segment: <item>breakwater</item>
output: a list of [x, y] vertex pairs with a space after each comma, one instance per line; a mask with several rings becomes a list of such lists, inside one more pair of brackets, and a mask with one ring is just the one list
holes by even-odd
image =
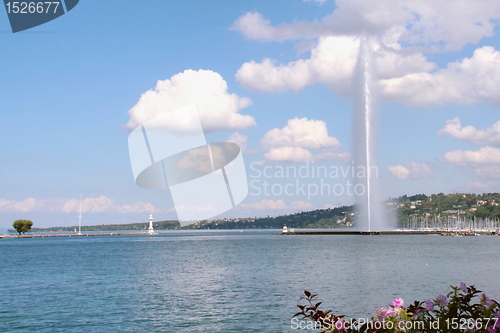
[[0, 238], [36, 238], [57, 237], [77, 237], [100, 236], [113, 236], [136, 235], [151, 235], [150, 233], [144, 232], [127, 233], [121, 232], [115, 232], [111, 233], [96, 233], [74, 234], [34, 234], [20, 235], [16, 235], [8, 234], [0, 235]]
[[403, 230], [381, 231], [361, 231], [353, 230], [331, 231], [294, 231], [282, 232], [282, 235], [428, 235], [451, 236], [466, 236], [489, 235], [497, 235], [500, 233], [497, 231], [489, 231], [482, 230], [472, 231], [464, 230], [446, 231], [424, 230]]

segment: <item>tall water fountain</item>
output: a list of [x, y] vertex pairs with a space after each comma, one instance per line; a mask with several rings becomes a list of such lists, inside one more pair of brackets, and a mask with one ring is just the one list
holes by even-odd
[[353, 125], [354, 159], [356, 170], [355, 184], [358, 191], [355, 190], [357, 210], [356, 227], [362, 231], [378, 231], [387, 230], [388, 228], [382, 216], [378, 185], [378, 168], [376, 159], [377, 153], [378, 126], [377, 91], [378, 87], [375, 75], [373, 56], [368, 37], [365, 35], [361, 39], [357, 66], [355, 70], [354, 83], [354, 100]]

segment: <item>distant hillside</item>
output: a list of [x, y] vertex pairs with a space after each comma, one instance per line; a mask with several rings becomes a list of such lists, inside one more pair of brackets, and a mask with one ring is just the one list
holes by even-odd
[[[398, 218], [398, 227], [415, 227], [415, 221], [425, 222], [428, 227], [430, 223], [444, 223], [452, 217], [459, 221], [494, 221], [498, 224], [500, 220], [500, 193], [468, 194], [464, 193], [446, 194], [440, 193], [428, 196], [424, 194], [418, 194], [411, 196], [406, 195], [396, 198], [391, 198], [384, 202], [386, 212], [391, 213]], [[355, 218], [354, 205], [327, 209], [322, 209], [272, 217], [254, 217], [208, 220], [198, 222], [181, 228], [178, 221], [172, 220], [154, 222], [153, 226], [157, 230], [191, 229], [279, 229], [286, 225], [291, 228], [342, 228], [351, 227]], [[82, 231], [147, 230], [149, 222], [104, 225], [90, 226], [82, 226]], [[69, 227], [33, 228], [32, 232], [51, 232], [74, 231], [78, 226]]]
[[[256, 218], [245, 218], [223, 219], [205, 221], [201, 221], [194, 224], [182, 227], [182, 229], [259, 229], [282, 228], [285, 224], [290, 227], [295, 228], [327, 228], [348, 227], [352, 225], [353, 219], [353, 206], [345, 206], [332, 209], [323, 209], [273, 217]], [[140, 223], [82, 226], [82, 231], [97, 231], [140, 230], [147, 230], [148, 226], [148, 222], [142, 222]], [[178, 221], [168, 220], [170, 221], [163, 221], [153, 222], [153, 225], [156, 230], [166, 230], [181, 229]], [[76, 225], [69, 227], [31, 228], [31, 232], [71, 232], [78, 228]]]
[[352, 226], [353, 218], [353, 206], [344, 206], [331, 209], [320, 209], [306, 212], [302, 212], [288, 215], [282, 215], [274, 217], [249, 218], [220, 219], [207, 221], [201, 221], [194, 224], [183, 227], [183, 229], [264, 229], [271, 229], [282, 228], [284, 224], [292, 228], [343, 228]]
[[[88, 226], [82, 226], [81, 231], [107, 231], [130, 230], [134, 230], [138, 231], [145, 230], [149, 227], [149, 222], [139, 222], [141, 223], [121, 224], [100, 225]], [[159, 221], [153, 222], [153, 227], [158, 230], [169, 230], [180, 229], [180, 222], [173, 220], [168, 220], [166, 221]], [[78, 226], [72, 226], [70, 227], [61, 227], [39, 228], [32, 228], [31, 231], [34, 232], [70, 232], [78, 229]]]
[[429, 218], [446, 217], [451, 215], [466, 219], [500, 219], [500, 193], [485, 193], [481, 195], [464, 193], [446, 194], [441, 193], [428, 196], [424, 194], [419, 194], [412, 196], [403, 196], [393, 199], [389, 199], [386, 203], [388, 209], [397, 211], [399, 221], [403, 222], [413, 217], [425, 217]]

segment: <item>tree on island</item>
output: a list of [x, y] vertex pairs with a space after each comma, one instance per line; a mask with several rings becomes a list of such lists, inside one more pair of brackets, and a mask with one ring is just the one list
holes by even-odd
[[12, 226], [14, 227], [19, 234], [23, 234], [30, 230], [33, 225], [33, 223], [31, 220], [27, 220], [19, 219], [20, 220], [15, 220]]

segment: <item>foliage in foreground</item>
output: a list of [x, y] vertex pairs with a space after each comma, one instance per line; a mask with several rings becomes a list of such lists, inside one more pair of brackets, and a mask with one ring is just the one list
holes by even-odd
[[331, 310], [323, 311], [318, 308], [322, 302], [315, 303], [316, 294], [311, 294], [308, 290], [304, 291], [305, 296], [300, 298], [307, 303], [297, 305], [301, 311], [297, 313], [292, 317], [300, 317], [314, 323], [314, 327], [321, 329], [321, 332], [363, 333], [391, 333], [395, 332], [434, 333], [482, 332], [487, 333], [500, 333], [500, 304], [483, 293], [472, 285], [468, 287], [465, 283], [461, 283], [460, 287], [451, 286], [452, 290], [446, 295], [440, 295], [435, 298], [424, 301], [417, 301], [405, 307], [403, 299], [395, 299], [389, 307], [375, 310], [375, 314], [370, 320], [360, 321], [346, 319], [344, 315], [334, 315]]
[[30, 220], [26, 220], [20, 219], [19, 220], [15, 220], [12, 226], [13, 226], [16, 231], [20, 234], [23, 234], [30, 230], [33, 224], [34, 223]]

